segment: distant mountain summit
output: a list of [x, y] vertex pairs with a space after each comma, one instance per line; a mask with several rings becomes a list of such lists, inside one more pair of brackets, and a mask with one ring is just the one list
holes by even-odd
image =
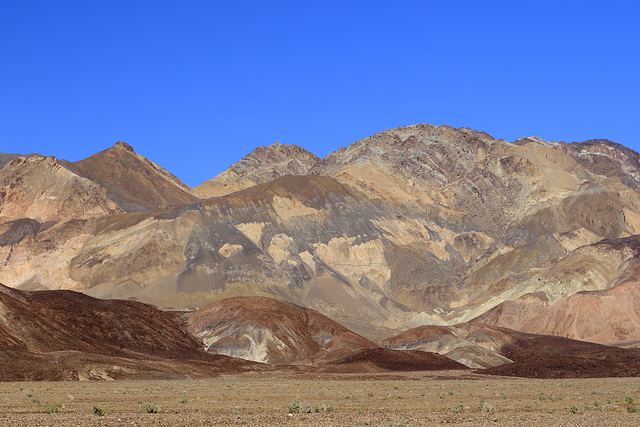
[[112, 147], [79, 161], [72, 163], [72, 167], [81, 175], [99, 184], [106, 189], [111, 199], [127, 212], [147, 212], [161, 210], [170, 207], [192, 202], [198, 199], [192, 189], [161, 167], [136, 153], [130, 145], [125, 142], [119, 141]]
[[306, 175], [319, 159], [319, 158], [310, 152], [296, 145], [285, 145], [277, 142], [268, 146], [260, 146], [236, 163], [230, 166], [228, 170], [198, 186], [194, 190], [204, 197], [215, 197], [233, 193], [255, 185], [268, 182], [285, 175]]

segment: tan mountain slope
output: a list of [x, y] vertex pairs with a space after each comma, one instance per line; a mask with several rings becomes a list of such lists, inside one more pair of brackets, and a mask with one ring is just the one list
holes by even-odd
[[271, 296], [315, 309], [353, 325], [359, 323], [361, 328], [400, 324], [410, 319], [416, 313], [394, 300], [382, 287], [392, 271], [384, 259], [384, 248], [389, 243], [375, 222], [387, 214], [352, 190], [330, 178], [311, 176], [285, 176], [274, 181], [230, 195], [194, 203], [164, 214], [115, 217], [85, 243], [80, 253], [72, 260], [70, 276], [75, 282], [84, 284], [90, 295], [146, 298], [164, 306], [183, 307], [198, 307], [210, 301], [230, 296], [249, 295]]
[[358, 350], [378, 347], [376, 344], [352, 332], [318, 312], [303, 307], [269, 298], [259, 297], [236, 297], [213, 302], [199, 309], [189, 320], [188, 331], [203, 341], [206, 350], [214, 354], [222, 354], [275, 365], [292, 364], [317, 364], [338, 359]]
[[[506, 301], [477, 317], [476, 320], [484, 323], [511, 328], [532, 333], [563, 336], [588, 341], [602, 343], [640, 338], [640, 284], [637, 279], [640, 272], [640, 240], [637, 236], [609, 241], [603, 241], [577, 250], [563, 258], [548, 270], [554, 271], [538, 275], [549, 282], [546, 286], [556, 286], [569, 296], [563, 297], [557, 292], [550, 291], [546, 293], [528, 294], [513, 300]], [[581, 292], [566, 292], [571, 289], [581, 288]], [[550, 302], [547, 295], [553, 298]]]
[[99, 300], [70, 291], [24, 292], [0, 285], [0, 360], [0, 377], [4, 380], [50, 380], [107, 379], [139, 375], [143, 375], [149, 378], [170, 375], [185, 377], [203, 377], [215, 375], [220, 371], [242, 369], [250, 365], [246, 362], [207, 354], [199, 350], [197, 341], [183, 330], [177, 317], [141, 303], [131, 301]]
[[[220, 298], [243, 295], [268, 296], [312, 308], [362, 334], [379, 335], [386, 329], [422, 325], [452, 325], [472, 319], [501, 304], [532, 293], [553, 306], [581, 291], [613, 290], [626, 277], [633, 250], [623, 246], [593, 245], [603, 239], [622, 239], [640, 233], [640, 196], [637, 191], [637, 153], [607, 141], [564, 144], [533, 137], [507, 142], [473, 130], [419, 124], [385, 131], [334, 152], [320, 161], [287, 145], [260, 148], [238, 165], [229, 182], [240, 182], [241, 191], [156, 212], [132, 212], [118, 216], [97, 212], [103, 219], [74, 223], [76, 228], [39, 228], [29, 220], [1, 225], [4, 258], [0, 277], [12, 286], [34, 289], [39, 286], [81, 289], [98, 297], [135, 297], [167, 307], [198, 307]], [[122, 145], [99, 153], [103, 157], [138, 159]], [[136, 171], [136, 163], [123, 162], [121, 177], [145, 184]], [[144, 207], [135, 192], [127, 191], [134, 204]], [[307, 174], [270, 179], [288, 171]]]
[[255, 185], [265, 183], [286, 175], [306, 175], [311, 167], [319, 160], [317, 156], [298, 146], [275, 143], [271, 145], [259, 147], [236, 163], [232, 165], [224, 172], [212, 179], [205, 182], [199, 186], [193, 189], [204, 197], [216, 197], [236, 192]]
[[[526, 292], [512, 285], [520, 272], [558, 258], [582, 245], [594, 243], [603, 238], [616, 238], [636, 234], [640, 229], [639, 194], [623, 182], [635, 179], [634, 151], [617, 152], [616, 144], [594, 141], [586, 143], [591, 151], [612, 151], [610, 158], [619, 165], [615, 176], [598, 175], [607, 172], [603, 168], [583, 167], [586, 155], [579, 143], [569, 144], [549, 142], [536, 138], [523, 138], [513, 143], [494, 139], [486, 134], [466, 129], [454, 129], [446, 126], [416, 125], [385, 131], [360, 141], [327, 156], [312, 169], [311, 173], [330, 175], [383, 203], [390, 203], [402, 212], [403, 217], [394, 218], [385, 224], [391, 239], [401, 237], [406, 244], [412, 238], [403, 219], [421, 216], [435, 239], [443, 242], [439, 252], [432, 246], [430, 252], [447, 263], [453, 277], [446, 279], [433, 268], [416, 268], [431, 272], [423, 278], [427, 282], [418, 288], [405, 285], [416, 280], [401, 273], [415, 270], [409, 266], [398, 270], [399, 276], [390, 278], [386, 285], [399, 301], [415, 309], [426, 311], [415, 321], [431, 323], [456, 323], [500, 303], [502, 298], [516, 298], [529, 292], [536, 292], [535, 286]], [[586, 288], [578, 286], [565, 292], [570, 293]], [[420, 295], [414, 292], [421, 288], [428, 291]], [[626, 173], [622, 182], [620, 170]]]
[[24, 218], [30, 218], [40, 222], [64, 220], [109, 215], [122, 212], [116, 204], [109, 200], [105, 191], [99, 184], [80, 176], [68, 167], [66, 163], [53, 157], [34, 156], [29, 158], [18, 157], [8, 163], [0, 172], [0, 222]]
[[129, 144], [120, 141], [112, 147], [79, 161], [72, 163], [72, 167], [80, 174], [97, 183], [106, 189], [111, 199], [127, 212], [146, 212], [157, 211], [196, 201], [198, 199], [192, 189], [183, 183], [179, 179], [146, 158], [134, 152], [133, 148]]
[[74, 257], [84, 241], [92, 233], [103, 218], [123, 212], [108, 196], [104, 188], [92, 181], [82, 177], [69, 168], [67, 163], [53, 157], [33, 156], [28, 158], [18, 157], [8, 163], [0, 172], [0, 280], [15, 287], [22, 285], [32, 289], [51, 288], [76, 288], [77, 284], [68, 278], [68, 262]]

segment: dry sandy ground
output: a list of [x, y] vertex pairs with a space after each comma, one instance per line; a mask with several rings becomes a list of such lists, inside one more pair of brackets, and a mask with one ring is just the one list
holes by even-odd
[[[355, 426], [360, 425], [395, 426], [454, 424], [479, 425], [640, 425], [640, 413], [628, 413], [628, 406], [640, 405], [640, 380], [633, 378], [548, 380], [497, 378], [459, 372], [358, 375], [323, 375], [320, 379], [307, 373], [278, 373], [223, 376], [215, 379], [184, 381], [38, 382], [0, 383], [0, 426], [32, 426], [155, 425], [159, 426], [222, 425], [309, 425]], [[312, 406], [324, 403], [332, 405], [333, 411], [326, 413], [288, 414], [288, 404], [295, 399], [307, 402]], [[155, 402], [159, 411], [155, 414], [140, 413], [141, 404]], [[46, 414], [44, 409], [56, 403], [60, 408], [58, 413]], [[95, 405], [107, 412], [103, 417], [92, 414]]]

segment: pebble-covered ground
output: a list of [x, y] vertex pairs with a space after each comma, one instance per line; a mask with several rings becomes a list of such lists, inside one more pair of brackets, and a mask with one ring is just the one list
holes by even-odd
[[[427, 373], [356, 375], [338, 375], [315, 377], [309, 374], [276, 373], [224, 376], [208, 380], [174, 381], [52, 382], [14, 382], [0, 383], [0, 426], [88, 426], [99, 425], [138, 426], [263, 425], [400, 426], [454, 424], [471, 425], [595, 425], [640, 425], [640, 380], [635, 378], [544, 380], [499, 378], [466, 373], [433, 372]], [[303, 411], [311, 408], [312, 413], [288, 413], [296, 408]]]

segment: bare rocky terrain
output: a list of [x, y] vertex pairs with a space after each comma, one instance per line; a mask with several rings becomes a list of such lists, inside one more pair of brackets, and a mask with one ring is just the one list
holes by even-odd
[[411, 376], [415, 372], [456, 371], [467, 378], [505, 376], [533, 378], [584, 378], [636, 376], [640, 373], [640, 285], [638, 281], [640, 245], [640, 154], [608, 140], [563, 143], [531, 137], [508, 142], [474, 130], [422, 124], [383, 131], [320, 158], [302, 148], [278, 143], [258, 148], [218, 176], [192, 189], [123, 142], [75, 163], [49, 156], [8, 154], [0, 155], [0, 283], [0, 336], [3, 380], [164, 379], [216, 378], [229, 372], [314, 378], [383, 375]]

